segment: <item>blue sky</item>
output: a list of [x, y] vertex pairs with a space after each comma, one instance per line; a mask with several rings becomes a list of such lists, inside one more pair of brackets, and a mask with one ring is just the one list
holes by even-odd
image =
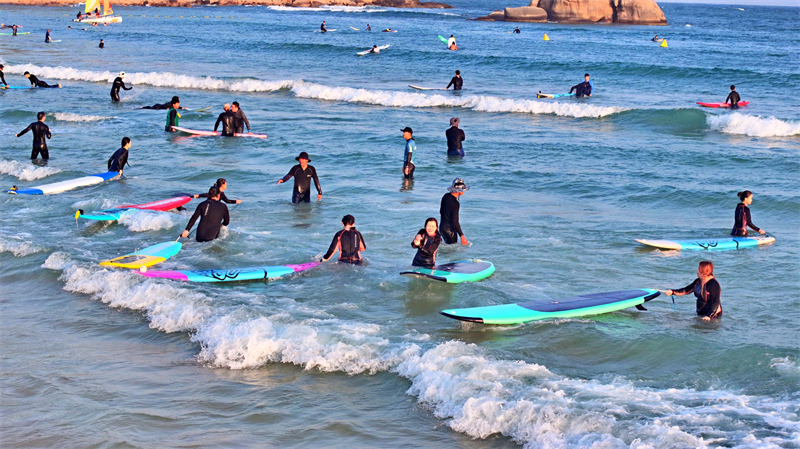
[[658, 3], [694, 3], [717, 4], [724, 4], [747, 5], [753, 6], [757, 5], [766, 6], [800, 6], [800, 0], [657, 0]]

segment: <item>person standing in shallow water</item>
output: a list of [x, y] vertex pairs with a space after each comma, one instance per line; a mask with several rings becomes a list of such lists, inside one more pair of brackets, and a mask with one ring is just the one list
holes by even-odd
[[40, 153], [44, 161], [49, 160], [49, 152], [46, 140], [52, 137], [49, 127], [44, 122], [46, 118], [45, 112], [39, 112], [37, 115], [37, 121], [32, 123], [26, 128], [14, 137], [19, 137], [25, 134], [29, 131], [32, 131], [33, 137], [33, 142], [31, 156], [32, 160], [37, 159]]
[[432, 268], [435, 264], [436, 254], [442, 241], [438, 226], [438, 222], [435, 218], [431, 217], [426, 220], [424, 228], [419, 230], [411, 244], [412, 248], [416, 248], [417, 252], [412, 262], [413, 266]]
[[360, 252], [366, 251], [366, 246], [362, 235], [355, 227], [355, 218], [349, 214], [342, 217], [343, 230], [337, 232], [334, 237], [328, 250], [321, 260], [324, 262], [328, 260], [338, 251], [340, 253], [339, 262], [355, 264], [361, 264]]
[[462, 142], [466, 140], [464, 130], [459, 129], [460, 119], [456, 117], [450, 118], [450, 128], [446, 130], [447, 145], [448, 149], [447, 152], [448, 156], [463, 157], [465, 153], [462, 146]]
[[735, 210], [735, 221], [734, 226], [731, 232], [731, 236], [747, 236], [748, 232], [747, 228], [749, 227], [760, 234], [765, 234], [765, 231], [761, 229], [752, 223], [750, 210], [748, 206], [753, 203], [753, 195], [751, 191], [746, 190], [737, 193], [741, 202], [737, 206]]
[[460, 235], [462, 245], [468, 245], [469, 243], [460, 226], [459, 218], [460, 206], [459, 197], [463, 195], [465, 191], [469, 190], [469, 186], [465, 184], [462, 178], [456, 178], [448, 189], [448, 193], [443, 196], [440, 205], [440, 214], [441, 218], [440, 225], [440, 232], [445, 243], [452, 244], [457, 242]]
[[696, 314], [706, 321], [722, 317], [721, 299], [721, 288], [713, 273], [714, 264], [709, 261], [700, 261], [697, 271], [697, 278], [690, 284], [684, 288], [673, 290], [666, 290], [665, 295], [677, 295], [679, 296], [694, 293], [696, 297]]
[[285, 182], [294, 176], [294, 185], [292, 199], [292, 203], [296, 204], [302, 202], [310, 202], [310, 185], [312, 178], [318, 193], [317, 200], [320, 201], [322, 196], [321, 188], [315, 168], [307, 164], [310, 161], [308, 153], [304, 151], [295, 159], [300, 163], [292, 167], [287, 175], [277, 181], [275, 185]]
[[413, 138], [413, 130], [409, 127], [405, 127], [401, 131], [406, 142], [404, 154], [404, 160], [403, 169], [404, 179], [408, 180], [413, 179], [414, 169], [415, 171], [414, 156], [416, 152], [416, 146], [415, 141]]

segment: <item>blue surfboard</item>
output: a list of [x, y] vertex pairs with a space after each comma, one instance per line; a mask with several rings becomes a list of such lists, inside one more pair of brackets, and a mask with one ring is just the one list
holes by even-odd
[[752, 236], [721, 238], [685, 240], [655, 240], [637, 239], [636, 241], [645, 245], [666, 250], [730, 250], [748, 248], [775, 243], [775, 238], [770, 236], [759, 236]]

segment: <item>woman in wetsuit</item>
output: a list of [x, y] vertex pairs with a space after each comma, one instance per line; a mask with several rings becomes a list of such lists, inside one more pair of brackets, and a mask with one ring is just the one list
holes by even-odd
[[750, 210], [748, 206], [753, 203], [753, 195], [751, 191], [747, 190], [741, 192], [737, 193], [741, 201], [737, 206], [735, 210], [735, 222], [731, 234], [733, 236], [748, 236], [747, 226], [761, 234], [765, 234], [765, 231], [752, 224]]
[[[242, 200], [238, 199], [230, 199], [225, 195], [225, 191], [227, 188], [227, 181], [223, 178], [219, 178], [212, 187], [216, 187], [218, 189], [220, 196], [220, 201], [229, 204], [240, 204]], [[193, 195], [193, 198], [209, 197], [207, 193], [202, 193]]]
[[709, 261], [701, 261], [697, 270], [697, 278], [690, 284], [682, 289], [672, 290], [666, 290], [665, 295], [685, 295], [690, 293], [694, 293], [696, 297], [696, 313], [705, 321], [722, 317], [722, 311], [720, 299], [721, 295], [721, 288], [718, 282], [713, 275], [713, 263]]
[[435, 218], [431, 217], [425, 221], [425, 228], [420, 230], [411, 244], [412, 248], [416, 248], [417, 252], [411, 265], [428, 268], [432, 268], [435, 264], [436, 253], [441, 242], [441, 235], [439, 234], [438, 223]]

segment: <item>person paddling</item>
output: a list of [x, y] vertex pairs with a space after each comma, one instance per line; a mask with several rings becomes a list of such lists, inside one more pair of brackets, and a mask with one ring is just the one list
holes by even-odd
[[710, 261], [700, 261], [697, 271], [697, 278], [690, 284], [684, 288], [672, 290], [666, 290], [665, 294], [670, 296], [675, 294], [679, 296], [694, 293], [696, 297], [696, 315], [702, 316], [702, 320], [707, 321], [722, 317], [721, 300], [721, 288], [713, 273], [714, 264]]
[[736, 206], [735, 213], [735, 222], [731, 234], [733, 236], [747, 236], [748, 234], [747, 228], [749, 227], [760, 234], [765, 234], [765, 231], [752, 223], [750, 210], [748, 206], [753, 202], [753, 193], [748, 190], [737, 193], [741, 202]]
[[442, 241], [438, 226], [438, 222], [435, 218], [431, 217], [425, 220], [425, 227], [419, 230], [411, 244], [412, 248], [416, 248], [417, 252], [412, 262], [413, 266], [432, 268], [435, 264], [436, 254]]
[[459, 197], [463, 195], [469, 188], [462, 178], [456, 178], [448, 189], [448, 193], [443, 196], [440, 204], [441, 228], [441, 234], [445, 243], [452, 244], [457, 242], [459, 236], [463, 245], [469, 244], [460, 226], [459, 218], [460, 206]]
[[38, 79], [36, 76], [27, 71], [23, 73], [25, 77], [28, 78], [31, 84], [31, 87], [36, 88], [62, 88], [61, 84], [54, 85], [50, 85], [47, 83]]
[[33, 143], [31, 155], [32, 160], [36, 159], [40, 153], [45, 161], [49, 159], [49, 152], [46, 141], [52, 137], [49, 127], [44, 122], [46, 118], [45, 112], [37, 112], [37, 121], [30, 124], [24, 130], [17, 134], [15, 134], [15, 137], [19, 137], [32, 130], [33, 138]]
[[730, 104], [730, 109], [739, 109], [739, 103], [741, 100], [739, 93], [734, 89], [736, 89], [735, 85], [731, 85], [730, 88], [731, 92], [728, 95], [725, 102], [726, 104]]
[[317, 200], [320, 201], [322, 197], [321, 187], [319, 181], [315, 168], [309, 165], [310, 160], [307, 152], [303, 151], [295, 159], [300, 163], [292, 167], [287, 175], [277, 181], [275, 185], [285, 182], [294, 176], [294, 185], [292, 197], [292, 203], [296, 204], [302, 202], [310, 202], [310, 185], [312, 178], [318, 193]]
[[200, 221], [197, 230], [196, 241], [201, 242], [211, 241], [218, 238], [222, 226], [227, 226], [230, 222], [230, 217], [228, 209], [226, 205], [219, 201], [220, 197], [220, 191], [215, 187], [211, 187], [207, 195], [208, 199], [200, 204], [196, 209], [185, 229], [180, 236], [186, 238], [199, 217]]
[[[152, 106], [145, 106], [138, 108], [141, 109], [162, 110], [166, 110], [171, 108], [172, 104], [176, 102], [179, 104], [180, 100], [178, 96], [173, 96], [171, 100], [163, 104], [155, 104]], [[188, 108], [183, 107], [179, 105], [179, 109], [187, 110]]]
[[342, 222], [343, 230], [337, 232], [334, 236], [328, 250], [322, 258], [323, 263], [328, 260], [337, 252], [340, 252], [339, 262], [355, 264], [361, 264], [362, 260], [359, 254], [367, 249], [362, 235], [355, 227], [355, 218], [349, 214], [342, 217]]

